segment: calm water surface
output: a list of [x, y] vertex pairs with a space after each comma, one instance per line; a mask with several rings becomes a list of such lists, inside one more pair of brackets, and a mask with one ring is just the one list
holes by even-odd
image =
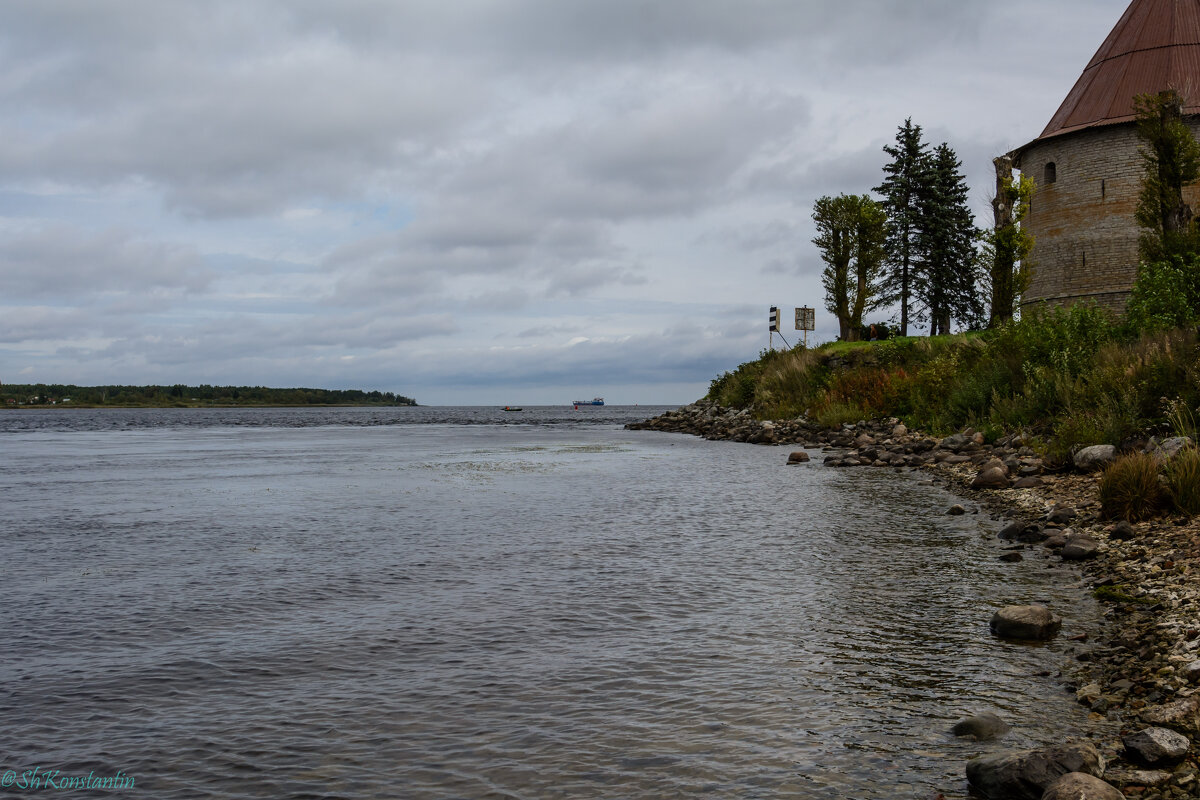
[[[23, 410], [1, 413], [0, 622], [0, 770], [58, 769], [61, 775], [132, 775], [137, 788], [119, 794], [160, 798], [665, 798], [899, 798], [964, 797], [964, 760], [1000, 746], [1032, 746], [1086, 730], [1085, 714], [1050, 676], [1064, 661], [1063, 642], [1035, 648], [992, 640], [986, 620], [1004, 602], [1046, 601], [1066, 617], [1066, 633], [1092, 630], [1099, 616], [1070, 573], [1033, 557], [1015, 565], [997, 562], [996, 524], [979, 515], [945, 516], [953, 498], [910, 472], [783, 467], [787, 451], [620, 428], [660, 408], [564, 408], [502, 413], [495, 409]], [[948, 736], [948, 726], [963, 713], [993, 709], [1016, 724], [1002, 744], [971, 744]], [[42, 795], [11, 786], [0, 797]]]

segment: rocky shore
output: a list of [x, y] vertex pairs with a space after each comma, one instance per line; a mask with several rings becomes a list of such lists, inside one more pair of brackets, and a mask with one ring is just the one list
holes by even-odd
[[[687, 433], [713, 439], [775, 445], [798, 444], [788, 463], [816, 460], [830, 468], [875, 467], [924, 470], [965, 499], [947, 513], [966, 513], [971, 506], [998, 519], [1005, 560], [1041, 557], [1075, 561], [1084, 582], [1104, 606], [1105, 625], [1095, 639], [1073, 641], [1061, 674], [1062, 683], [1095, 718], [1118, 722], [1120, 736], [974, 760], [966, 769], [973, 789], [985, 797], [1071, 798], [1077, 800], [1112, 798], [1200, 798], [1200, 761], [1195, 745], [1200, 731], [1200, 521], [1166, 517], [1134, 524], [1101, 519], [1098, 495], [1099, 470], [1116, 455], [1111, 446], [1079, 450], [1072, 465], [1054, 468], [1043, 461], [1020, 433], [990, 443], [970, 429], [940, 439], [909, 430], [896, 419], [865, 421], [828, 430], [804, 420], [760, 421], [744, 410], [727, 409], [702, 401], [627, 428]], [[1164, 458], [1186, 442], [1149, 440], [1144, 447]]]

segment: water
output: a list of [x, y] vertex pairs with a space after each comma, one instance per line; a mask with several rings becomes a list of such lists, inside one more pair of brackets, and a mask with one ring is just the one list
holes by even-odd
[[[663, 798], [898, 798], [965, 797], [964, 760], [1000, 747], [1033, 746], [1085, 731], [1085, 713], [1050, 676], [1064, 662], [1064, 641], [1037, 647], [998, 643], [986, 631], [991, 612], [1004, 603], [1044, 600], [1065, 616], [1065, 634], [1093, 629], [1100, 618], [1069, 572], [1034, 557], [1015, 565], [998, 562], [993, 521], [944, 515], [954, 498], [909, 472], [783, 467], [787, 450], [621, 429], [660, 408], [566, 408], [503, 413], [495, 409], [21, 410], [0, 414], [3, 561], [0, 565], [0, 770], [55, 769], [66, 775], [132, 775], [141, 796], [160, 798]], [[947, 730], [961, 714], [996, 710], [1016, 727], [1000, 745], [956, 741]], [[0, 796], [41, 796], [13, 785]]]

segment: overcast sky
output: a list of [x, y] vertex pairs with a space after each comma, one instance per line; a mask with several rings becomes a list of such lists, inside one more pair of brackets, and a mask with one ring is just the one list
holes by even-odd
[[1037, 137], [1128, 3], [1122, 0], [451, 0], [7, 0], [0, 10], [0, 382], [222, 384], [380, 389], [413, 396], [423, 404], [555, 404], [602, 394], [611, 403], [687, 403], [703, 395], [710, 380], [768, 346], [767, 307], [817, 307], [816, 342], [836, 336], [836, 321], [824, 310], [810, 214], [822, 194], [865, 193], [881, 181], [885, 146], [909, 115], [932, 144], [947, 141], [963, 161], [979, 221], [990, 220], [991, 157]]

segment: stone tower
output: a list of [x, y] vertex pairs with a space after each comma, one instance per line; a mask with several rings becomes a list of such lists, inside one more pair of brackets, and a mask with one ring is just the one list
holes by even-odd
[[[1134, 122], [1133, 100], [1136, 95], [1174, 89], [1184, 98], [1184, 115], [1195, 134], [1200, 135], [1200, 8], [1200, 0], [1133, 0], [1039, 137], [1011, 153], [1014, 165], [1037, 183], [1025, 225], [1036, 241], [1031, 255], [1032, 279], [1021, 304], [1027, 309], [1042, 303], [1069, 303], [1087, 299], [1122, 313], [1137, 273], [1139, 231], [1134, 217], [1143, 171]], [[1200, 214], [1200, 187], [1185, 188], [1185, 201]]]

